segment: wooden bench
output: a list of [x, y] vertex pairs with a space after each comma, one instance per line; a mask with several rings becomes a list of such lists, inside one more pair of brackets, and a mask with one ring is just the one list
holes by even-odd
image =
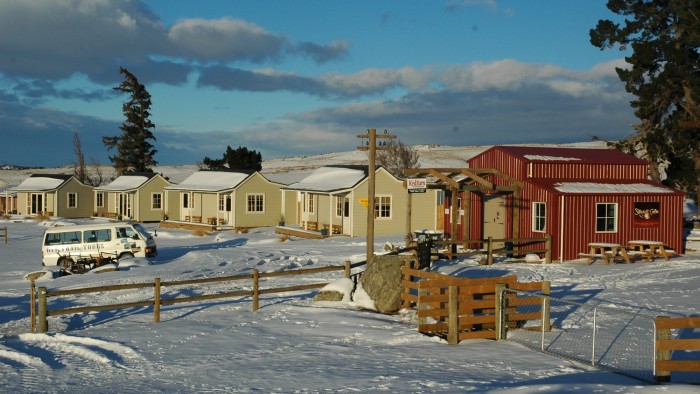
[[202, 221], [202, 216], [192, 216], [192, 222], [199, 223], [203, 222]]
[[342, 234], [342, 226], [340, 225], [332, 225], [332, 234]]
[[118, 214], [115, 212], [108, 212], [104, 215], [108, 218], [110, 218], [114, 219], [118, 218]]
[[653, 261], [655, 257], [662, 257], [668, 262], [670, 253], [665, 248], [663, 242], [657, 241], [638, 240], [628, 241], [627, 246], [630, 250], [628, 253], [641, 256], [646, 261]]
[[312, 221], [307, 221], [305, 225], [305, 228], [308, 230], [314, 231], [318, 231], [318, 222]]
[[610, 260], [609, 256], [608, 254], [588, 253], [579, 253], [579, 257], [582, 258], [586, 258], [588, 261], [588, 265], [592, 264], [593, 260], [597, 258], [600, 259], [604, 260], [606, 264], [609, 264]]

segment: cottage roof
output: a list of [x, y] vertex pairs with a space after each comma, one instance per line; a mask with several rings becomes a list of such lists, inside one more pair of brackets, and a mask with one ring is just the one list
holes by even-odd
[[632, 155], [613, 149], [577, 148], [546, 147], [506, 146], [497, 146], [493, 149], [498, 149], [522, 158], [530, 162], [554, 162], [569, 163], [592, 164], [647, 164], [647, 162]]
[[45, 191], [54, 190], [58, 188], [67, 181], [72, 178], [72, 175], [60, 174], [33, 174], [28, 178], [26, 179], [17, 186], [12, 189], [15, 191]]
[[367, 166], [326, 166], [317, 169], [310, 175], [298, 182], [288, 186], [287, 189], [326, 192], [330, 192], [354, 188], [355, 186], [368, 176], [368, 170]]
[[152, 178], [159, 174], [153, 173], [132, 173], [119, 176], [113, 181], [107, 185], [101, 186], [94, 189], [98, 191], [125, 191], [138, 189]]
[[201, 170], [192, 174], [178, 185], [169, 186], [164, 189], [171, 190], [182, 190], [215, 191], [221, 191], [235, 188], [251, 175], [244, 172], [222, 171], [213, 171]]

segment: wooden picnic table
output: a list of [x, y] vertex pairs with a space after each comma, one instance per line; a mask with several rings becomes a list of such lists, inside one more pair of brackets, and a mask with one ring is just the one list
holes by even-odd
[[652, 261], [656, 257], [663, 257], [667, 262], [669, 259], [669, 254], [666, 250], [663, 242], [658, 241], [642, 240], [632, 240], [627, 243], [627, 246], [630, 250], [630, 254], [639, 255], [647, 261]]
[[579, 256], [587, 258], [589, 265], [593, 263], [593, 259], [598, 258], [604, 260], [606, 264], [609, 264], [617, 258], [621, 258], [626, 263], [630, 263], [626, 248], [622, 245], [614, 243], [607, 243], [593, 242], [588, 244], [589, 249], [589, 253], [579, 253]]

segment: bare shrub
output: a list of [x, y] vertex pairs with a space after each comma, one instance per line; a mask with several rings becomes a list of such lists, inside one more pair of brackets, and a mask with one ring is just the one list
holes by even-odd
[[285, 234], [279, 237], [279, 242], [282, 243], [288, 241], [290, 239], [289, 235]]
[[415, 168], [419, 160], [419, 153], [413, 147], [405, 145], [400, 141], [396, 142], [393, 139], [388, 146], [384, 147], [380, 150], [377, 150], [376, 157], [377, 162], [394, 176], [400, 179], [406, 179], [407, 177], [405, 170], [409, 168]]
[[209, 234], [210, 233], [206, 231], [201, 229], [196, 229], [198, 230], [193, 230], [192, 233], [195, 236], [202, 237]]

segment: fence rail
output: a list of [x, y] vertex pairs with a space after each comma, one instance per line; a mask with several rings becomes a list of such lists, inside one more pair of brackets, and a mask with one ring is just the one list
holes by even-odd
[[[484, 239], [474, 239], [458, 241], [446, 240], [436, 240], [426, 239], [428, 247], [435, 246], [444, 246], [446, 251], [442, 251], [441, 254], [445, 254], [449, 258], [460, 256], [466, 256], [485, 255], [487, 260], [487, 265], [492, 265], [494, 260], [494, 255], [522, 256], [528, 254], [544, 254], [545, 263], [549, 264], [552, 262], [551, 253], [552, 248], [551, 239], [551, 235], [544, 238], [500, 238], [496, 239], [491, 237]], [[462, 245], [463, 249], [474, 248], [478, 248], [478, 250], [463, 252], [457, 252], [457, 245]], [[540, 249], [532, 249], [522, 248], [543, 243], [544, 247]], [[494, 245], [504, 243], [504, 246], [496, 248]], [[439, 254], [436, 250], [432, 255]], [[505, 247], [509, 245], [513, 247]]]
[[[160, 322], [160, 305], [170, 305], [180, 303], [201, 301], [233, 297], [241, 297], [252, 296], [252, 311], [259, 310], [259, 295], [305, 290], [323, 287], [329, 283], [324, 282], [284, 287], [261, 289], [258, 281], [262, 278], [272, 278], [286, 276], [307, 275], [325, 272], [344, 271], [344, 278], [352, 278], [351, 269], [362, 266], [365, 262], [352, 264], [347, 260], [343, 265], [265, 273], [261, 273], [255, 268], [251, 274], [175, 281], [162, 281], [158, 277], [152, 282], [89, 287], [65, 290], [54, 290], [50, 291], [45, 287], [39, 287], [37, 292], [33, 281], [30, 290], [31, 328], [32, 332], [37, 332], [36, 320], [38, 317], [38, 332], [48, 332], [48, 321], [47, 317], [88, 312], [150, 306], [154, 306], [154, 322]], [[148, 300], [116, 304], [83, 306], [48, 310], [48, 298], [55, 297], [102, 292], [153, 288], [153, 298]], [[166, 298], [161, 297], [161, 291], [163, 287], [169, 287], [240, 281], [243, 280], [252, 280], [251, 290], [242, 290], [193, 296]]]

